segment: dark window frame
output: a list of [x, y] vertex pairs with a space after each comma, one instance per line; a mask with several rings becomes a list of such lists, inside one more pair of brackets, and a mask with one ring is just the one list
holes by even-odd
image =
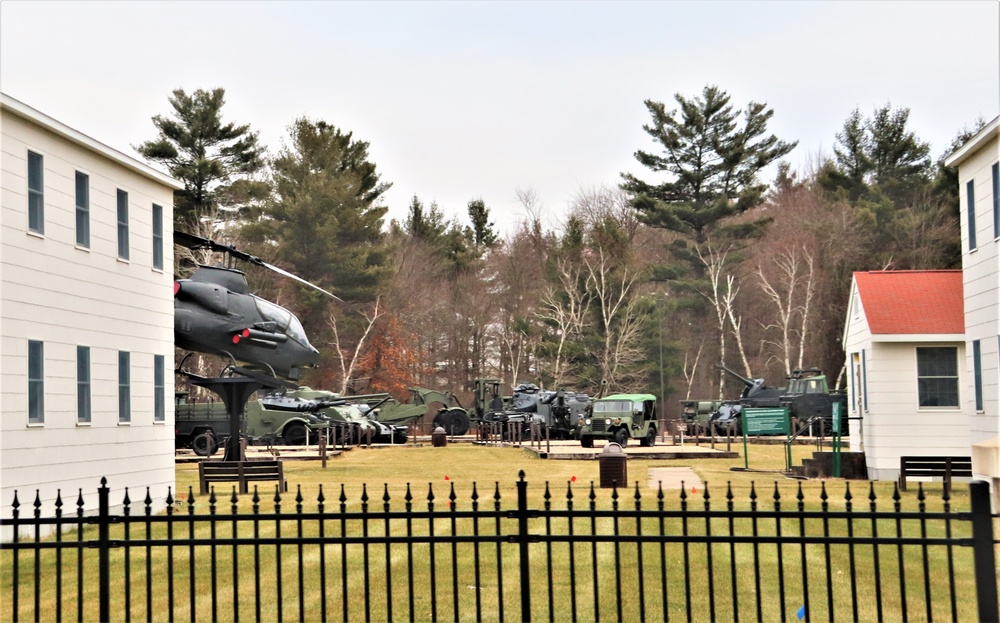
[[993, 164], [991, 168], [992, 189], [994, 229], [994, 234], [995, 238], [1000, 238], [1000, 162]]
[[152, 206], [152, 264], [155, 269], [162, 270], [164, 266], [163, 229], [163, 207], [154, 203]]
[[131, 422], [131, 377], [130, 352], [126, 351], [118, 351], [118, 422], [122, 424]]
[[165, 422], [165, 407], [166, 403], [165, 390], [165, 356], [161, 355], [154, 355], [154, 397], [153, 422]]
[[917, 375], [917, 403], [919, 409], [941, 409], [952, 410], [961, 408], [960, 376], [958, 361], [958, 348], [954, 346], [935, 346], [931, 347], [916, 347]]
[[28, 340], [27, 367], [28, 395], [28, 424], [44, 424], [45, 420], [44, 355], [44, 342], [39, 340]]
[[982, 363], [981, 348], [981, 340], [975, 340], [972, 342], [973, 350], [974, 381], [975, 411], [980, 412], [984, 411], [983, 400]]
[[28, 229], [32, 232], [44, 235], [45, 231], [44, 186], [44, 155], [28, 150], [27, 155], [27, 193]]
[[118, 258], [126, 261], [130, 259], [129, 248], [129, 239], [128, 192], [121, 189], [117, 189], [117, 230], [118, 252]]
[[76, 245], [85, 248], [90, 248], [90, 224], [89, 175], [76, 170], [75, 177], [76, 213]]
[[77, 424], [88, 424], [92, 422], [92, 396], [91, 355], [90, 347], [77, 345]]
[[973, 251], [977, 248], [976, 229], [975, 215], [974, 180], [969, 180], [966, 185], [967, 197], [967, 214], [969, 230], [969, 251]]

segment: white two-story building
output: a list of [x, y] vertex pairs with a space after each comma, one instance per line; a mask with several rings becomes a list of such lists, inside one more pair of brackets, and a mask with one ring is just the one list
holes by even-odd
[[997, 117], [955, 152], [946, 158], [945, 165], [958, 168], [961, 219], [966, 353], [966, 372], [969, 378], [970, 440], [974, 476], [992, 481], [995, 500], [1000, 501], [1000, 360], [1000, 117]]
[[169, 488], [174, 484], [173, 429], [173, 365], [172, 218], [173, 192], [182, 187], [177, 181], [77, 131], [7, 95], [0, 95], [0, 165], [2, 169], [0, 203], [0, 509], [9, 518], [16, 490], [22, 513], [32, 513], [36, 498], [41, 502], [43, 516], [53, 515], [56, 498], [61, 494], [64, 513], [75, 513], [81, 490], [86, 512], [95, 510], [101, 478], [107, 478], [112, 504], [119, 505], [127, 487], [131, 501], [141, 503], [149, 492], [155, 510], [161, 509]]

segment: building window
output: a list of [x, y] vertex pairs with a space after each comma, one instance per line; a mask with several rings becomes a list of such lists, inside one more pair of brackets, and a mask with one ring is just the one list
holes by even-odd
[[994, 233], [995, 237], [1000, 237], [1000, 163], [995, 163], [992, 167], [992, 189], [993, 207]]
[[118, 257], [125, 260], [129, 260], [129, 232], [128, 209], [128, 192], [119, 189], [117, 192], [117, 221], [118, 243]]
[[43, 157], [35, 152], [28, 151], [28, 224], [29, 230], [40, 234], [44, 233], [44, 200]]
[[89, 175], [80, 172], [76, 172], [76, 245], [89, 248], [90, 244], [89, 183]]
[[154, 422], [165, 422], [165, 359], [163, 355], [154, 355]]
[[28, 422], [32, 424], [39, 424], [44, 423], [44, 345], [42, 341], [29, 340], [28, 345]]
[[152, 208], [153, 232], [152, 230], [153, 240], [153, 267], [157, 269], [163, 269], [163, 211], [162, 206], [153, 203]]
[[967, 184], [967, 207], [969, 230], [969, 251], [973, 250], [977, 248], [976, 237], [975, 212], [974, 189], [974, 181], [970, 180]]
[[90, 360], [90, 348], [86, 346], [77, 346], [77, 419], [78, 423], [91, 423], [91, 383]]
[[975, 407], [976, 411], [983, 411], [983, 395], [982, 372], [981, 347], [980, 340], [973, 340], [973, 350], [974, 380], [975, 398]]
[[918, 398], [920, 407], [959, 407], [959, 386], [957, 352], [957, 347], [926, 347], [916, 349], [917, 355]]
[[130, 353], [125, 351], [119, 351], [118, 364], [119, 390], [119, 423], [127, 423], [131, 421], [130, 395]]

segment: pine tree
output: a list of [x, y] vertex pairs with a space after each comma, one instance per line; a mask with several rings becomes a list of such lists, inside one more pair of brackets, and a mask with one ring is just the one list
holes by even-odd
[[[764, 104], [751, 101], [744, 112], [734, 109], [726, 92], [712, 85], [705, 87], [701, 96], [689, 99], [678, 93], [674, 97], [680, 109], [668, 112], [663, 103], [647, 100], [645, 104], [653, 120], [643, 128], [663, 150], [661, 155], [640, 150], [634, 155], [641, 164], [655, 173], [667, 173], [671, 179], [657, 184], [648, 183], [629, 173], [623, 173], [622, 187], [633, 196], [633, 206], [645, 224], [679, 233], [697, 244], [704, 244], [724, 219], [745, 212], [763, 201], [767, 186], [758, 179], [760, 170], [790, 152], [797, 143], [787, 143], [767, 133], [767, 124], [774, 112]], [[723, 234], [744, 239], [759, 229], [745, 224], [740, 227], [729, 226]]]
[[172, 176], [184, 183], [184, 189], [175, 193], [174, 219], [177, 227], [186, 228], [202, 217], [211, 214], [218, 208], [255, 202], [266, 196], [268, 186], [252, 177], [264, 167], [264, 149], [258, 142], [258, 133], [250, 131], [250, 126], [222, 122], [222, 111], [225, 101], [224, 88], [216, 88], [209, 91], [199, 89], [189, 95], [182, 89], [174, 90], [169, 100], [173, 110], [172, 116], [155, 115], [152, 120], [159, 133], [157, 138], [133, 147], [147, 160], [164, 165]]
[[382, 230], [383, 219], [387, 209], [377, 201], [391, 185], [381, 181], [375, 164], [368, 159], [368, 143], [354, 139], [352, 135], [324, 122], [300, 118], [289, 127], [290, 143], [273, 162], [272, 173], [275, 196], [265, 211], [268, 221], [251, 226], [259, 236], [277, 241], [277, 255], [300, 276], [333, 291], [343, 298], [358, 301], [372, 300], [390, 271]]
[[498, 236], [495, 230], [495, 224], [490, 221], [490, 213], [489, 209], [481, 198], [477, 198], [468, 203], [468, 213], [472, 226], [473, 242], [477, 248], [492, 248], [498, 241]]

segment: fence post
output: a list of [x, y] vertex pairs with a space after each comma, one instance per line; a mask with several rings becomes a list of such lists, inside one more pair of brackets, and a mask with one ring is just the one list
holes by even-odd
[[106, 477], [102, 477], [101, 486], [98, 491], [99, 500], [98, 519], [99, 577], [99, 601], [100, 621], [110, 621], [110, 566], [109, 562], [110, 546], [109, 529], [110, 525], [109, 512], [109, 490]]
[[972, 516], [972, 534], [977, 592], [978, 615], [979, 621], [1000, 621], [1000, 605], [998, 607], [997, 572], [993, 538], [990, 493], [989, 483], [982, 480], [970, 483], [970, 493]]
[[521, 609], [521, 620], [528, 623], [531, 618], [530, 593], [529, 539], [528, 524], [527, 485], [525, 479], [525, 472], [521, 469], [517, 483], [518, 503], [518, 532], [520, 567]]

